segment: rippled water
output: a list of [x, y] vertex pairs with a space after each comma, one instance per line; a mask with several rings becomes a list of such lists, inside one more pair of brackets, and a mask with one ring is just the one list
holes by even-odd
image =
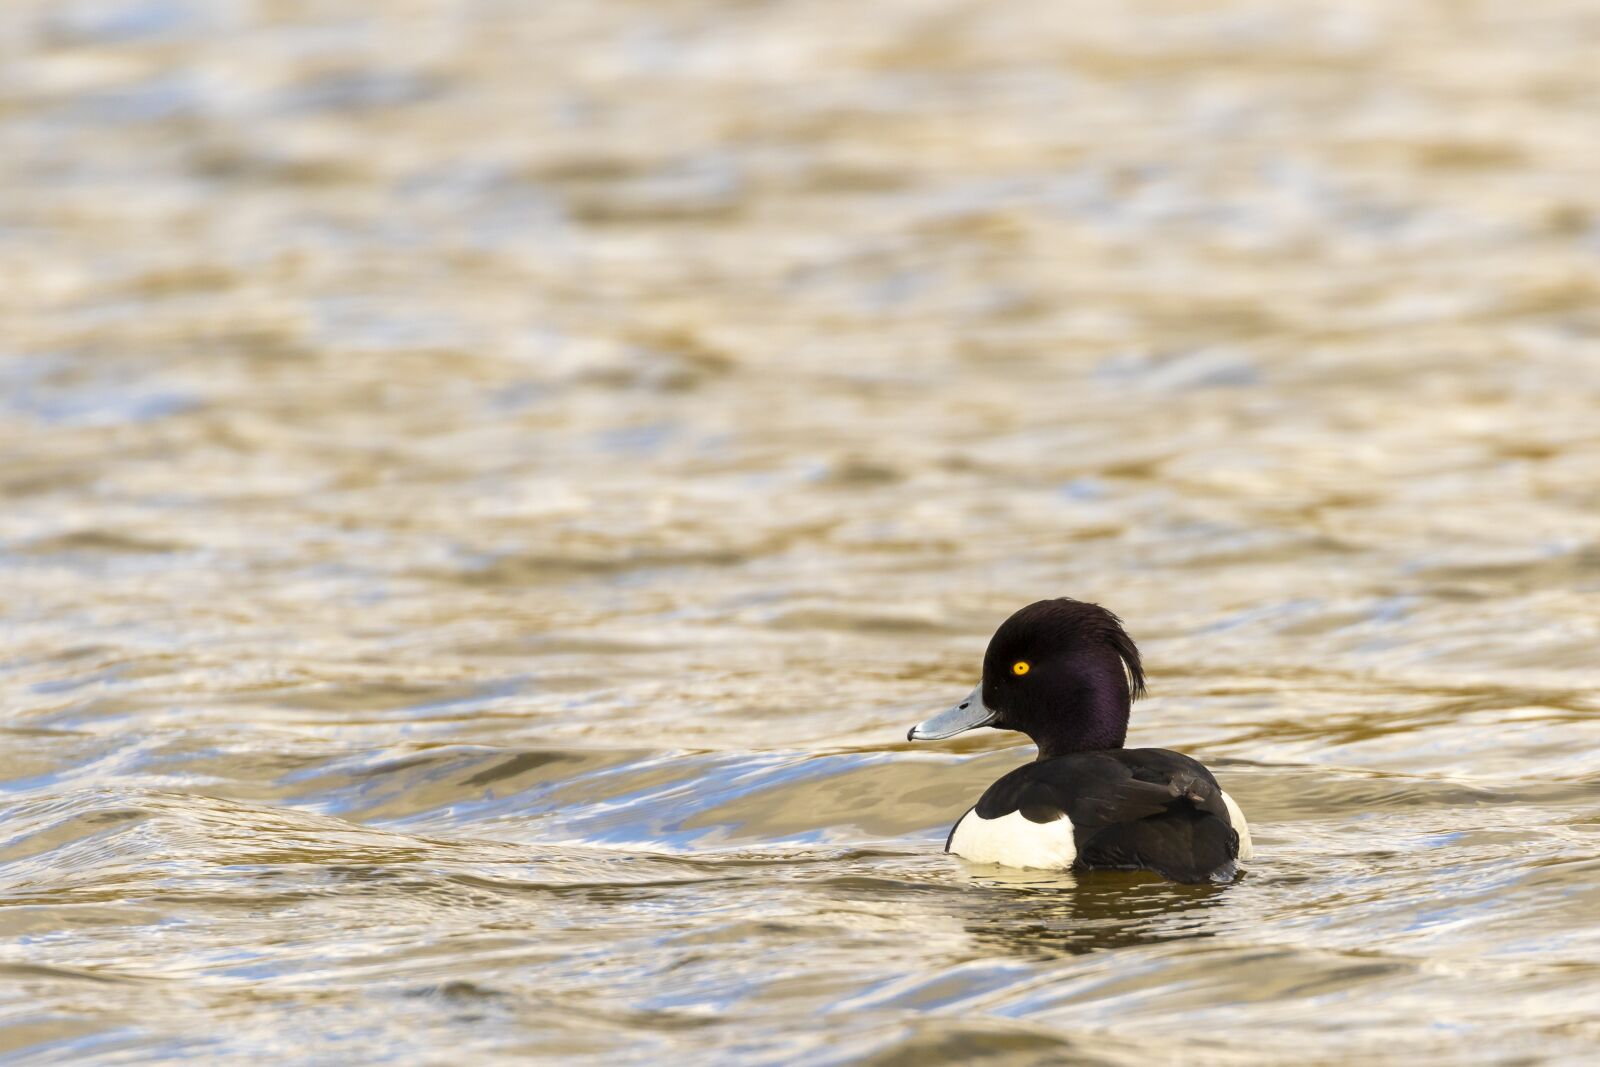
[[[990, 1063], [1585, 1062], [1600, 1042], [1600, 126], [1600, 17], [1591, 3], [849, 3], [11, 0], [0, 9], [0, 1048], [7, 1062], [407, 1062]], [[911, 747], [904, 727], [967, 691], [992, 627], [1022, 602], [1062, 593], [1105, 602], [1128, 619], [1152, 674], [1129, 743], [1183, 748], [1208, 761], [1250, 815], [1259, 858], [1226, 888], [972, 868], [939, 852], [946, 828], [989, 781], [1031, 754], [1007, 734]]]

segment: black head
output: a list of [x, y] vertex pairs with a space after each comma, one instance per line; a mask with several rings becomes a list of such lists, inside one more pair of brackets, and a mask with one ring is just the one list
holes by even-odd
[[1098, 605], [1064, 598], [1037, 602], [1019, 610], [1004, 622], [991, 639], [984, 659], [982, 689], [983, 702], [995, 715], [994, 727], [1026, 733], [1039, 746], [1041, 758], [1077, 751], [1123, 747], [1132, 701], [1144, 693], [1144, 679], [1139, 651], [1115, 614]]
[[1132, 701], [1144, 693], [1144, 678], [1138, 650], [1114, 614], [1098, 605], [1061, 597], [1028, 605], [1008, 618], [991, 638], [984, 660], [982, 681], [966, 701], [912, 728], [910, 739], [937, 739], [982, 725], [1026, 733], [1038, 746], [1040, 760], [1074, 752], [1123, 747]]

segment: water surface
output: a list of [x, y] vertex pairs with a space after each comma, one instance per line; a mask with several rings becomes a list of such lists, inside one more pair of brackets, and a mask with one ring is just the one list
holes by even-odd
[[[12, 0], [0, 13], [0, 1058], [19, 1063], [223, 1062], [991, 1063], [1588, 1062], [1600, 1039], [1600, 144], [1600, 22], [1583, 2], [985, 4], [976, 2], [602, 3]], [[1129, 743], [1183, 748], [1208, 762], [1251, 817], [1259, 858], [1229, 887], [978, 869], [939, 853], [945, 830], [990, 780], [1031, 755], [1007, 734], [911, 747], [905, 726], [967, 692], [993, 626], [1023, 602], [1062, 593], [1105, 602], [1129, 621], [1152, 676]]]

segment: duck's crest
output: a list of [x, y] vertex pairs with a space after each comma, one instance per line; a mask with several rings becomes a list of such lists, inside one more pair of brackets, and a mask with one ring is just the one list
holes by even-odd
[[1123, 662], [1127, 674], [1130, 702], [1138, 699], [1146, 694], [1146, 685], [1139, 650], [1124, 628], [1121, 619], [1108, 609], [1101, 607], [1111, 624], [1106, 631], [1106, 637]]
[[1146, 694], [1146, 682], [1139, 651], [1118, 615], [1101, 605], [1068, 597], [1060, 597], [1052, 601], [1041, 601], [1018, 612], [1012, 621], [1022, 621], [1025, 615], [1027, 625], [1038, 625], [1040, 616], [1057, 615], [1060, 621], [1057, 628], [1064, 632], [1076, 632], [1084, 637], [1094, 632], [1116, 652], [1124, 665], [1130, 703]]

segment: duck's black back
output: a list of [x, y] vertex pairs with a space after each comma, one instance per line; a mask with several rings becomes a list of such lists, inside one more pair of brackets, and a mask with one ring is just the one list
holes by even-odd
[[1239, 836], [1232, 827], [1223, 794], [1214, 777], [1203, 765], [1188, 756], [1162, 749], [1109, 749], [1071, 754], [1021, 766], [993, 783], [973, 809], [982, 819], [997, 819], [1019, 810], [1030, 822], [1047, 823], [1066, 818], [1071, 821], [1079, 868], [1147, 868], [1176, 881], [1195, 882], [1231, 877], [1239, 850]]

